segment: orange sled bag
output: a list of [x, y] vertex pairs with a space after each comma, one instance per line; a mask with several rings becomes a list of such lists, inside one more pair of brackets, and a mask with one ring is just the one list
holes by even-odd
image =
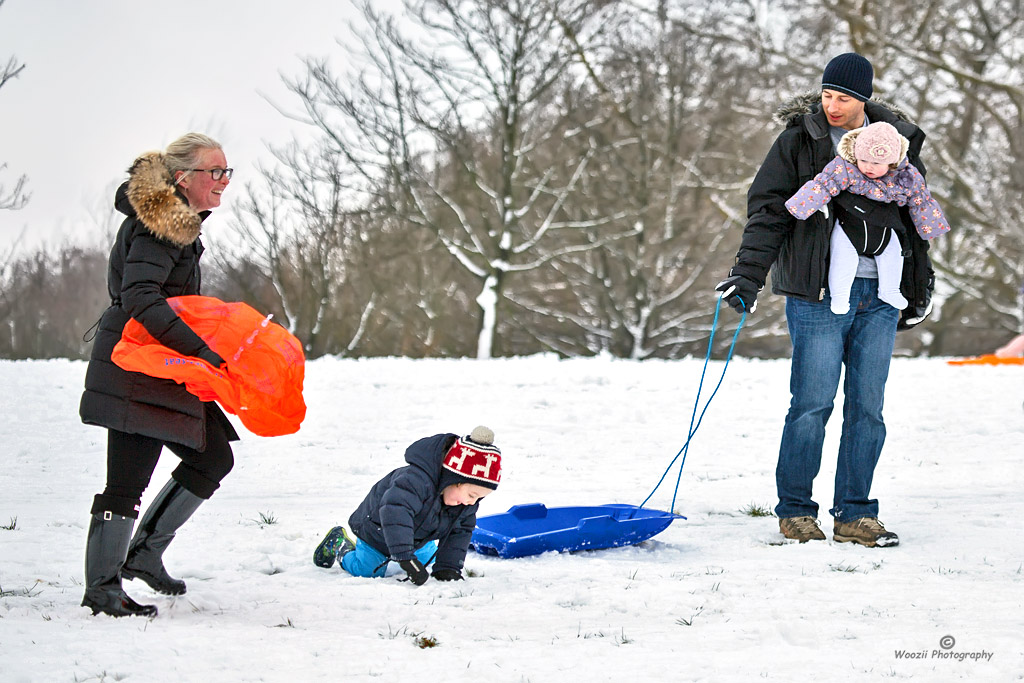
[[307, 410], [302, 395], [304, 376], [304, 356], [300, 342], [285, 329], [246, 304], [239, 302], [226, 303], [216, 298], [196, 295], [167, 298], [168, 303], [181, 319], [203, 339], [209, 347], [226, 361], [226, 370], [215, 368], [197, 357], [184, 356], [160, 344], [134, 319], [129, 321], [113, 351], [112, 360], [123, 369], [182, 383], [189, 392], [206, 401], [217, 400], [226, 411], [237, 415], [248, 430], [260, 436], [276, 436], [297, 432]]
[[999, 357], [994, 354], [986, 354], [981, 356], [958, 359], [952, 359], [946, 362], [951, 365], [1024, 365], [1024, 357]]

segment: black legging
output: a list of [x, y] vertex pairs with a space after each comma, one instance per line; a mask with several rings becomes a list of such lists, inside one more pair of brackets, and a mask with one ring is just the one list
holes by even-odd
[[209, 499], [233, 466], [233, 454], [228, 438], [220, 421], [208, 409], [206, 417], [206, 450], [200, 452], [180, 444], [108, 429], [107, 468], [106, 486], [103, 494], [95, 496], [92, 513], [107, 511], [138, 519], [142, 495], [149, 483], [158, 461], [161, 449], [165, 446], [182, 460], [172, 473], [172, 478], [199, 498]]

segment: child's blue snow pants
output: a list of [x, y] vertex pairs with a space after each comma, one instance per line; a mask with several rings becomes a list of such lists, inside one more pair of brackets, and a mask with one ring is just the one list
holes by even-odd
[[[343, 555], [341, 559], [341, 567], [351, 575], [363, 577], [384, 577], [387, 569], [388, 558], [366, 543], [357, 538], [355, 549]], [[414, 555], [426, 566], [432, 559], [437, 550], [438, 545], [436, 541], [430, 541], [415, 551]]]

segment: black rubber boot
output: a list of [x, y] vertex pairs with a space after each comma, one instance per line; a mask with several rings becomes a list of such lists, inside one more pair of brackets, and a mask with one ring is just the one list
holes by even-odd
[[172, 478], [159, 493], [143, 517], [129, 547], [122, 574], [125, 578], [142, 580], [157, 592], [170, 595], [180, 595], [186, 592], [186, 583], [170, 576], [163, 565], [162, 555], [175, 536], [175, 532], [185, 523], [205, 500], [193, 494]]
[[140, 605], [125, 593], [121, 585], [121, 571], [134, 522], [132, 518], [107, 511], [94, 513], [91, 518], [87, 541], [85, 571], [86, 589], [81, 605], [92, 609], [93, 615], [101, 613], [116, 617], [131, 616], [155, 617], [158, 609], [153, 605]]

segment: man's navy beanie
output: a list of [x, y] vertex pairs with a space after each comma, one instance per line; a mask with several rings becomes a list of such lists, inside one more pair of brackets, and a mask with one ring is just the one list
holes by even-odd
[[850, 52], [836, 56], [825, 67], [822, 78], [822, 90], [826, 89], [839, 91], [852, 96], [861, 101], [868, 101], [872, 94], [873, 69], [869, 61], [859, 54]]

